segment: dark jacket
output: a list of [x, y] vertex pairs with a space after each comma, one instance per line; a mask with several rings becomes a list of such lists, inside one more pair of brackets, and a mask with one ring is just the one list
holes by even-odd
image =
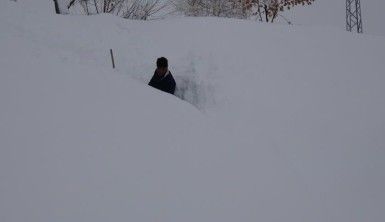
[[176, 86], [176, 83], [170, 71], [166, 76], [163, 76], [161, 77], [155, 73], [154, 74], [148, 85], [165, 92], [172, 94], [174, 94]]

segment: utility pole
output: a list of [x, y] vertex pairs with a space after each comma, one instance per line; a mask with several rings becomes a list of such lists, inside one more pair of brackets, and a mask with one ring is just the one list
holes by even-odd
[[351, 32], [353, 31], [357, 31], [357, 33], [363, 33], [363, 29], [361, 13], [361, 7], [360, 0], [346, 0], [346, 29]]

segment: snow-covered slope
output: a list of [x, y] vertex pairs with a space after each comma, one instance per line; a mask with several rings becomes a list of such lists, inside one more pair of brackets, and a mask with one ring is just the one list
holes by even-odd
[[[26, 7], [27, 2], [1, 1], [0, 6], [0, 192], [0, 221], [144, 221], [285, 221], [340, 222], [383, 221], [385, 217], [385, 136], [385, 88], [385, 38], [351, 34], [328, 28], [307, 28], [263, 25], [245, 21], [207, 18], [179, 19], [145, 22], [123, 20], [110, 16], [75, 17], [51, 15], [40, 7]], [[152, 73], [155, 59], [160, 56], [168, 57], [180, 87], [177, 93], [188, 102], [152, 89], [146, 85]], [[111, 47], [115, 51], [117, 70], [111, 70], [108, 51]]]

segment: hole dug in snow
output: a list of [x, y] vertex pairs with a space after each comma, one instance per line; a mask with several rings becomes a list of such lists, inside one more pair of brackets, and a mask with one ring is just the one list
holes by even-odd
[[204, 110], [211, 105], [214, 104], [214, 88], [209, 82], [205, 81], [198, 81], [195, 77], [183, 76], [174, 76], [177, 86], [175, 93], [175, 97], [176, 96], [185, 101], [195, 106], [200, 110]]

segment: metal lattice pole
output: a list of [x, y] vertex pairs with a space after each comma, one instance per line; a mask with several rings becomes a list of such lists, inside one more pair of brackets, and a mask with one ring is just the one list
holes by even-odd
[[363, 29], [361, 13], [361, 7], [360, 0], [346, 0], [346, 27], [347, 31], [357, 31], [357, 33], [363, 33]]

